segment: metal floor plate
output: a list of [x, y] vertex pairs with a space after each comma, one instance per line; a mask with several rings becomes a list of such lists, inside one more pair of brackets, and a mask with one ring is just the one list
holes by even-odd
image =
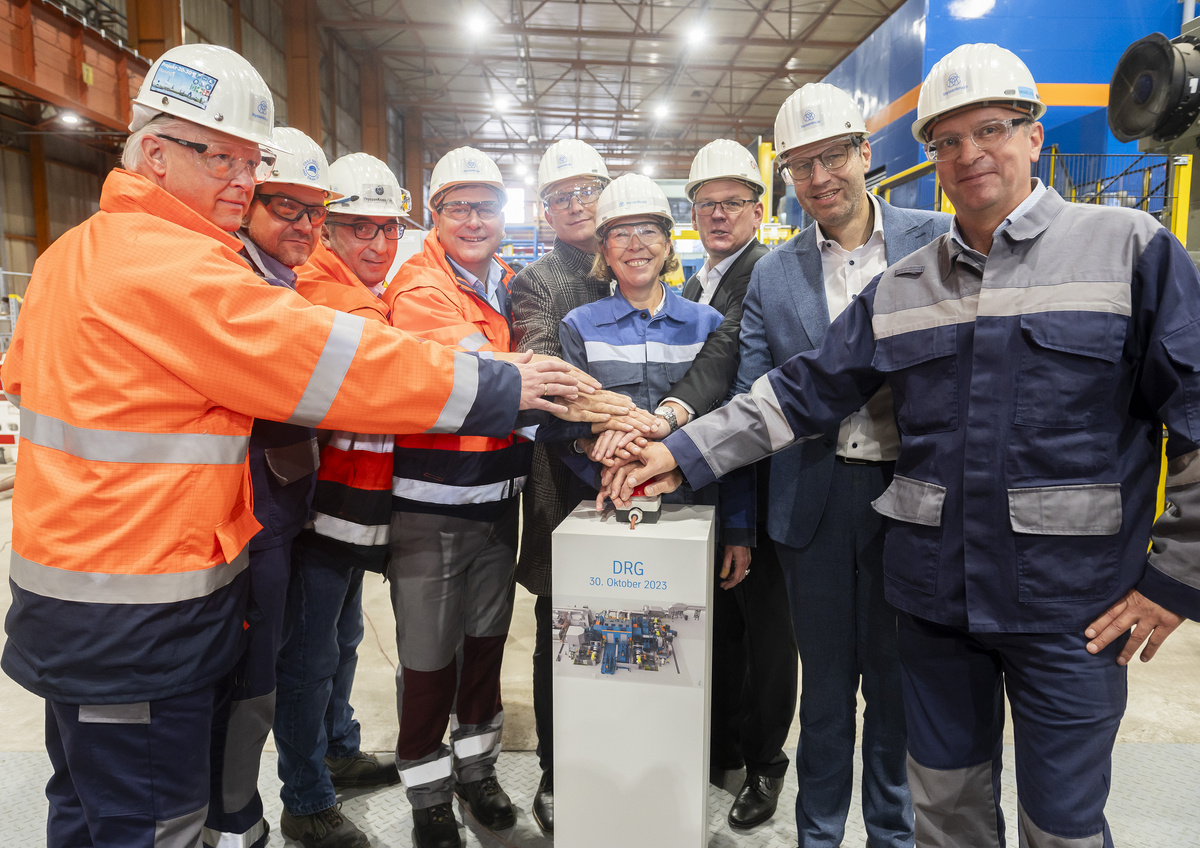
[[[1106, 809], [1117, 848], [1200, 848], [1200, 744], [1120, 743], [1114, 751], [1114, 789]], [[5, 821], [5, 848], [31, 848], [45, 844], [46, 801], [42, 790], [51, 770], [44, 753], [0, 753], [0, 811]], [[498, 766], [500, 781], [518, 808], [517, 826], [495, 835], [473, 823], [462, 806], [455, 804], [465, 845], [471, 848], [542, 848], [554, 843], [542, 834], [528, 812], [541, 775], [533, 752], [502, 753]], [[343, 813], [367, 833], [376, 848], [409, 848], [411, 844], [411, 812], [401, 786], [372, 791], [349, 792], [343, 795]], [[794, 848], [798, 841], [791, 806], [795, 796], [795, 772], [789, 772], [780, 809], [772, 822], [750, 831], [732, 831], [724, 819], [733, 796], [719, 788], [709, 787], [710, 848]], [[296, 845], [277, 832], [281, 807], [274, 754], [265, 754], [259, 781], [272, 831], [268, 844], [272, 848]], [[1009, 824], [1009, 845], [1015, 845], [1015, 790], [1010, 745], [1007, 749], [1003, 784], [1005, 817]], [[859, 791], [856, 785], [844, 843], [845, 848], [861, 848], [867, 842], [859, 810]], [[603, 836], [597, 835], [596, 846], [604, 845]]]

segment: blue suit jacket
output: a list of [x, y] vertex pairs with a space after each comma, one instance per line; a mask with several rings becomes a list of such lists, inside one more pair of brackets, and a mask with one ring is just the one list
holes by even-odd
[[[813, 224], [756, 263], [745, 299], [740, 334], [740, 363], [733, 393], [745, 393], [756, 379], [801, 352], [818, 348], [830, 323], [821, 260]], [[793, 446], [771, 457], [767, 528], [771, 539], [792, 547], [802, 547], [810, 542], [824, 510], [833, 469], [837, 435], [836, 428], [822, 437]], [[893, 207], [880, 199], [887, 264], [891, 265], [949, 230], [951, 215]]]

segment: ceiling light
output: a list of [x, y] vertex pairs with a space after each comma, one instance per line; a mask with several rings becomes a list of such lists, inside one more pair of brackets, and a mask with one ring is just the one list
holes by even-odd
[[667, 117], [670, 111], [668, 104], [662, 103], [655, 107], [654, 113], [657, 118], [662, 119]]
[[486, 26], [486, 22], [481, 14], [474, 14], [467, 19], [466, 23], [466, 27], [470, 35], [477, 38], [485, 34]]
[[501, 93], [494, 98], [494, 107], [497, 112], [504, 112], [509, 108], [510, 102], [507, 96]]
[[689, 29], [686, 36], [688, 44], [693, 47], [697, 46], [705, 40], [706, 32], [702, 25], [696, 24]]
[[652, 64], [656, 64], [659, 58], [659, 54], [655, 53], [649, 53], [648, 56], [648, 61]]
[[515, 171], [518, 176], [523, 176], [528, 173], [528, 169], [526, 165], [521, 162], [517, 162], [515, 167]]
[[654, 174], [654, 167], [648, 164], [643, 166], [642, 170], [642, 174], [648, 178], [652, 178]]
[[81, 119], [75, 114], [71, 112], [64, 112], [59, 115], [60, 120], [64, 123], [73, 125], [75, 124], [79, 124]]
[[534, 177], [531, 175], [526, 175], [524, 178], [524, 185], [530, 186], [534, 184]]

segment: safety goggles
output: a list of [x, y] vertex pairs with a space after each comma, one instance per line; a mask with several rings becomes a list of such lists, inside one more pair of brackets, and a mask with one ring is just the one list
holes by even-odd
[[302, 217], [307, 216], [312, 226], [319, 226], [325, 219], [328, 211], [323, 204], [313, 205], [304, 204], [289, 196], [281, 194], [273, 195], [257, 194], [255, 199], [262, 202], [275, 216], [284, 221], [290, 223], [298, 222]]
[[232, 180], [248, 171], [256, 184], [261, 184], [270, 176], [276, 159], [275, 155], [260, 151], [258, 159], [241, 157], [225, 151], [219, 144], [206, 144], [159, 134], [157, 138], [174, 142], [195, 152], [209, 172], [215, 177], [222, 180]]

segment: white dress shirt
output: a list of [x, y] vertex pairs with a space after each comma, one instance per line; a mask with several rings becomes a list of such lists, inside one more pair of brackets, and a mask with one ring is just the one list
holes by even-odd
[[[826, 237], [817, 223], [815, 233], [821, 258], [825, 291], [830, 319], [834, 320], [861, 292], [872, 279], [887, 268], [881, 209], [876, 198], [868, 193], [868, 198], [873, 210], [873, 229], [867, 241], [860, 247], [847, 251], [837, 242]], [[898, 457], [899, 439], [895, 424], [890, 386], [885, 383], [866, 405], [841, 422], [838, 435], [837, 456], [867, 461], [893, 461]]]
[[701, 295], [698, 302], [705, 305], [709, 305], [724, 275], [735, 261], [753, 242], [753, 237], [740, 249], [731, 255], [723, 259], [710, 269], [706, 263], [695, 275], [701, 286]]

